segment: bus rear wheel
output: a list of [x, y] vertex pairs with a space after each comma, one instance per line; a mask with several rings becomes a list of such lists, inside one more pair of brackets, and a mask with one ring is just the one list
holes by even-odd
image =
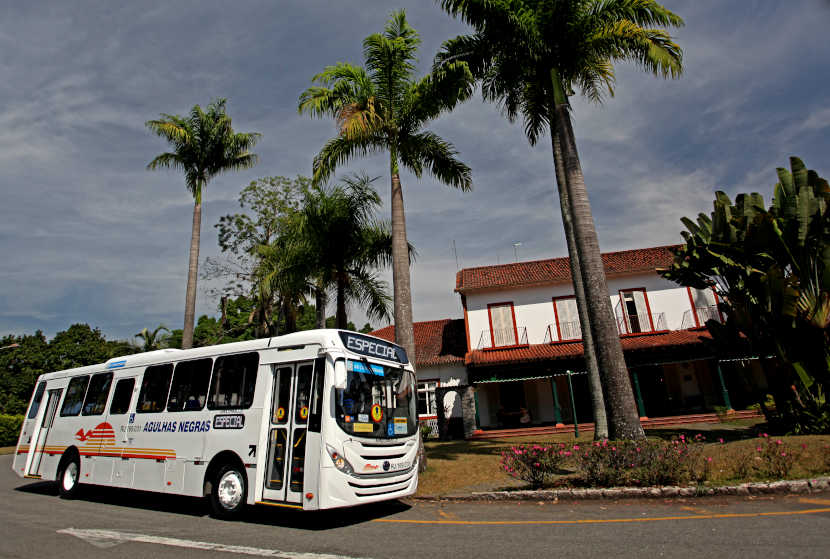
[[77, 495], [80, 477], [80, 462], [78, 456], [73, 456], [61, 462], [57, 475], [58, 492], [60, 497], [66, 499], [72, 499]]
[[211, 485], [210, 501], [213, 517], [229, 520], [238, 518], [246, 503], [247, 497], [247, 485], [244, 473], [236, 466], [228, 464], [218, 470]]

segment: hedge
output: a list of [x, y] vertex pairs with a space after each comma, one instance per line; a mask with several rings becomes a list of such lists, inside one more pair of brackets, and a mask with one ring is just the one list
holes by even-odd
[[9, 446], [13, 446], [17, 444], [18, 439], [24, 417], [23, 415], [10, 415], [0, 414], [0, 447]]

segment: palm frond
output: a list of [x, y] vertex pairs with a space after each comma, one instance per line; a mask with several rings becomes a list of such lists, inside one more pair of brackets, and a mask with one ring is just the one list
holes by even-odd
[[463, 191], [468, 191], [472, 189], [471, 169], [465, 164], [456, 158], [457, 152], [452, 144], [444, 140], [433, 132], [425, 131], [417, 134], [413, 134], [402, 140], [400, 146], [400, 154], [401, 162], [419, 178], [422, 174], [425, 164], [428, 172], [443, 183]]

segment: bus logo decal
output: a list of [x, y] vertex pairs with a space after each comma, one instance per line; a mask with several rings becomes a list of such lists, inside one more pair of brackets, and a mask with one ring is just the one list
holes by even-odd
[[213, 424], [213, 429], [243, 429], [245, 421], [245, 416], [241, 414], [230, 414], [228, 415], [218, 415], [214, 417]]
[[382, 420], [383, 414], [381, 406], [378, 404], [374, 404], [371, 409], [371, 417], [374, 422], [379, 422]]

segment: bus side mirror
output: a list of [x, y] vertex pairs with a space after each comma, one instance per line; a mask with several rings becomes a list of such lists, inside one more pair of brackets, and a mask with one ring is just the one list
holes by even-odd
[[347, 383], [347, 374], [345, 360], [341, 359], [335, 360], [334, 369], [334, 388], [341, 390], [345, 390]]

